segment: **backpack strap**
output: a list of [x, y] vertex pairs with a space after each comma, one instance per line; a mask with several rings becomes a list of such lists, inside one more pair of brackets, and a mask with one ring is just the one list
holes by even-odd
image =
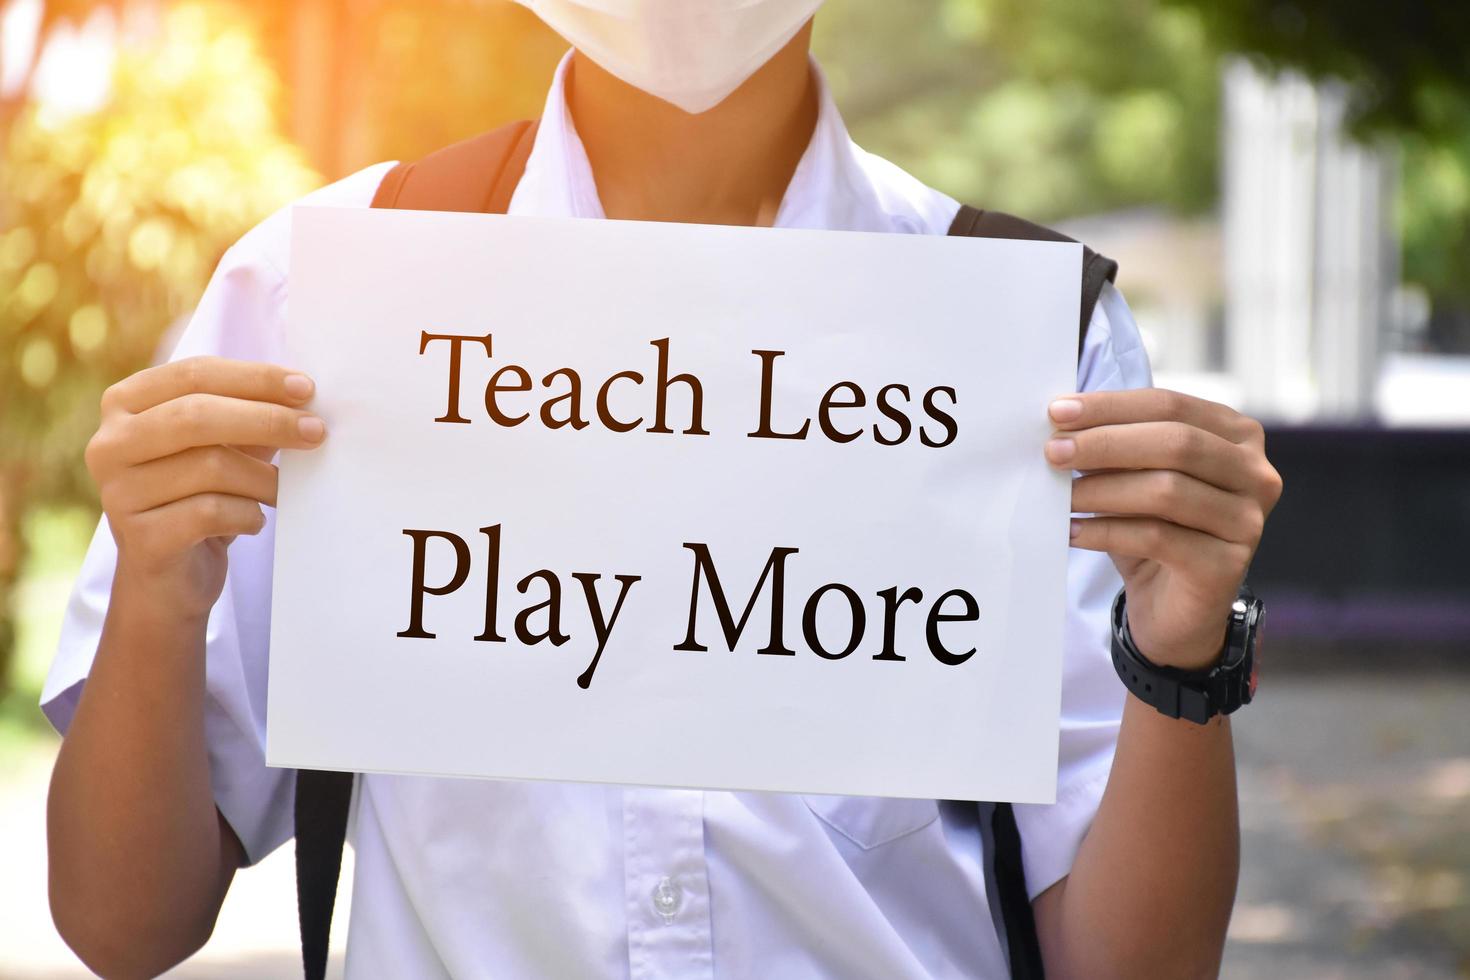
[[[1024, 240], [1071, 242], [1075, 240], [1063, 234], [1006, 213], [979, 209], [962, 204], [947, 233], [952, 236]], [[1104, 284], [1115, 280], [1119, 264], [1084, 245], [1078, 351], [1079, 359], [1085, 342], [1086, 333]]]
[[389, 171], [380, 185], [372, 203], [375, 208], [492, 213], [505, 213], [534, 144], [537, 122], [521, 120], [443, 148], [415, 162], [400, 163]]
[[[418, 210], [505, 213], [534, 144], [536, 121], [518, 121], [434, 152], [415, 162], [400, 163], [389, 171], [376, 191], [371, 207]], [[354, 779], [353, 773], [297, 770], [294, 811], [297, 893], [303, 967], [305, 980], [323, 980], [328, 959], [330, 929], [336, 897]]]
[[[982, 821], [988, 822], [988, 856], [1005, 935], [1004, 939], [1013, 980], [1043, 980], [1045, 974], [1033, 911], [1026, 884], [1021, 839], [1012, 803], [979, 803]], [[948, 235], [987, 238], [1070, 242], [1075, 240], [1055, 231], [1008, 214], [962, 205], [951, 224]], [[1115, 281], [1118, 263], [1084, 246], [1079, 317], [1078, 354], [1080, 358], [1091, 319], [1105, 283]]]
[[293, 807], [298, 908], [304, 977], [308, 980], [323, 980], [328, 958], [330, 929], [339, 878], [354, 779], [353, 773], [309, 770], [297, 770], [294, 809]]
[[1004, 946], [1008, 956], [1012, 980], [1044, 980], [1045, 973], [1036, 925], [1025, 879], [1021, 839], [1012, 804], [1008, 802], [978, 804], [982, 821], [988, 819], [988, 859], [992, 873], [987, 880], [994, 882], [1004, 933]]

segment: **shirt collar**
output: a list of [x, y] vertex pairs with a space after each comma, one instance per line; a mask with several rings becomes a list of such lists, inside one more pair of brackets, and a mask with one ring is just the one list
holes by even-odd
[[[918, 229], [894, 225], [898, 217], [888, 213], [863, 163], [866, 155], [851, 139], [816, 60], [811, 63], [818, 96], [818, 111], [813, 133], [787, 187], [773, 225], [778, 227], [844, 230], [913, 231]], [[556, 69], [539, 124], [535, 144], [508, 210], [512, 214], [589, 218], [605, 218], [589, 162], [565, 100], [565, 83], [573, 55], [569, 50]]]

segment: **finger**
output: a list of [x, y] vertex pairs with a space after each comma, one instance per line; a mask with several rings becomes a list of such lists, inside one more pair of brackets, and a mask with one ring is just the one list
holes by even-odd
[[110, 387], [104, 394], [102, 403], [104, 411], [113, 408], [138, 413], [189, 394], [209, 394], [296, 406], [306, 403], [314, 392], [314, 383], [305, 374], [280, 366], [266, 363], [202, 356], [188, 358], [145, 369]]
[[173, 501], [136, 515], [133, 519], [136, 536], [147, 541], [150, 550], [163, 554], [177, 554], [209, 538], [256, 534], [264, 527], [264, 512], [256, 501], [227, 494], [205, 493]]
[[271, 462], [277, 454], [280, 451], [274, 447], [264, 446], [248, 446], [238, 445], [231, 447], [255, 459], [267, 462]]
[[1120, 391], [1098, 391], [1070, 395], [1052, 402], [1049, 408], [1050, 417], [1059, 430], [1075, 430], [1107, 425], [1155, 421], [1175, 421], [1201, 428], [1236, 444], [1264, 445], [1263, 429], [1257, 421], [1224, 405], [1165, 389], [1148, 388]]
[[319, 417], [305, 411], [263, 401], [253, 401], [217, 395], [196, 393], [178, 397], [120, 421], [119, 452], [124, 463], [133, 464], [169, 456], [189, 448], [212, 445], [242, 445], [300, 449], [315, 448], [325, 436], [325, 426]]
[[103, 507], [111, 514], [137, 513], [198, 494], [213, 492], [243, 497], [275, 507], [278, 478], [276, 467], [230, 447], [216, 445], [189, 449], [171, 456], [149, 461], [126, 469], [103, 488]]
[[1072, 519], [1070, 546], [1130, 558], [1151, 560], [1180, 571], [1194, 580], [1204, 582], [1236, 582], [1243, 577], [1252, 553], [1248, 546], [1223, 540], [1196, 530], [1154, 518], [1140, 517], [1094, 517]]
[[1088, 475], [1073, 481], [1072, 510], [1076, 513], [1155, 517], [1225, 540], [1254, 546], [1259, 540], [1264, 521], [1260, 506], [1253, 499], [1225, 491], [1179, 472], [1164, 470], [1145, 470]]
[[1046, 457], [1054, 465], [1081, 471], [1119, 470], [1176, 470], [1226, 490], [1243, 491], [1256, 487], [1259, 454], [1205, 430], [1179, 422], [1138, 422], [1056, 433], [1045, 447]]

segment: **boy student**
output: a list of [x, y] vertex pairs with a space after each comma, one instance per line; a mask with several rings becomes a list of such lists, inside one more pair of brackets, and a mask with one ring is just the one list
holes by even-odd
[[[994, 977], [1045, 970], [1055, 977], [1199, 977], [1217, 971], [1237, 873], [1237, 812], [1228, 711], [1242, 703], [1258, 605], [1238, 589], [1280, 487], [1257, 423], [1225, 407], [1151, 388], [1148, 363], [1124, 299], [1105, 284], [1086, 328], [1075, 393], [1051, 403], [1055, 435], [1036, 450], [1077, 480], [1072, 530], [1057, 803], [1006, 807], [1003, 822], [971, 804], [359, 775], [351, 824], [357, 860], [346, 965], [350, 977]], [[65, 738], [54, 772], [49, 807], [50, 899], [57, 928], [88, 965], [108, 976], [150, 976], [184, 959], [205, 943], [234, 874], [292, 836], [296, 774], [263, 765], [263, 736], [276, 449], [311, 449], [329, 436], [311, 409], [312, 380], [273, 365], [283, 359], [289, 210], [249, 232], [224, 258], [172, 363], [140, 372], [109, 389], [87, 457], [106, 511], [75, 592], [42, 704]], [[807, 50], [815, 0], [524, 0], [574, 46], [557, 71], [522, 172], [502, 210], [512, 213], [934, 234], [950, 232], [960, 205], [852, 144]], [[315, 192], [311, 204], [369, 206], [390, 168], [385, 163]], [[1023, 875], [1028, 915], [993, 911]]]

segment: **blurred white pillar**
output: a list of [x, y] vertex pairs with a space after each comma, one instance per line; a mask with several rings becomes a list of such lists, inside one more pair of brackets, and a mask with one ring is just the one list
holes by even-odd
[[1370, 416], [1388, 304], [1396, 279], [1397, 254], [1390, 231], [1391, 195], [1385, 192], [1392, 169], [1379, 151], [1351, 141], [1343, 130], [1346, 94], [1340, 86], [1312, 83], [1291, 72], [1268, 78], [1245, 61], [1233, 61], [1225, 70], [1224, 185], [1223, 201], [1226, 278], [1226, 345], [1230, 371], [1239, 383], [1245, 409], [1270, 419], [1297, 420], [1314, 417], [1345, 419]]

